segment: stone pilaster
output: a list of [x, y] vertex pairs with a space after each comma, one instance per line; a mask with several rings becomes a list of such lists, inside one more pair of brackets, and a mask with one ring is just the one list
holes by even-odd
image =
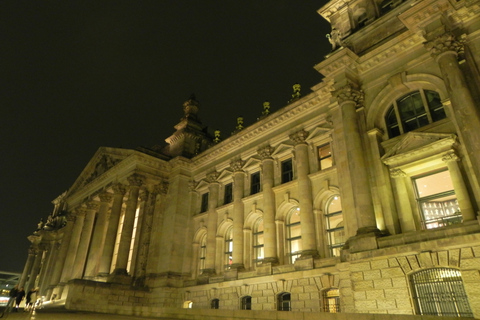
[[36, 285], [36, 280], [39, 273], [45, 249], [44, 249], [43, 245], [38, 245], [34, 250], [35, 256], [33, 265], [31, 269], [29, 277], [28, 282], [25, 287], [25, 291], [28, 292], [32, 287], [33, 289]]
[[406, 185], [406, 181], [407, 177], [406, 173], [399, 169], [390, 169], [390, 175], [393, 179], [393, 185], [395, 198], [398, 209], [400, 226], [403, 233], [416, 230], [416, 227], [412, 209], [409, 199], [408, 192]]
[[262, 160], [262, 171], [263, 181], [262, 179], [264, 210], [263, 216], [264, 230], [264, 253], [265, 255], [262, 263], [278, 264], [278, 259], [276, 239], [275, 212], [275, 194], [273, 190], [274, 184], [274, 160], [272, 154], [275, 148], [268, 146], [257, 151]]
[[452, 151], [442, 156], [442, 159], [447, 165], [450, 174], [460, 210], [464, 221], [468, 221], [475, 220], [476, 218], [474, 209], [473, 209], [469, 194], [460, 170], [458, 165], [459, 157]]
[[18, 286], [19, 288], [24, 287], [29, 274], [30, 274], [34, 260], [35, 260], [36, 249], [32, 246], [28, 249], [28, 255], [26, 263], [24, 267], [24, 269], [20, 278]]
[[59, 297], [59, 287], [57, 287], [60, 281], [60, 280], [67, 256], [69, 246], [72, 236], [75, 218], [73, 214], [67, 214], [66, 218], [68, 222], [62, 231], [63, 235], [61, 241], [61, 245], [55, 262], [50, 280], [49, 290], [47, 291], [46, 298], [49, 301], [54, 293], [55, 297]]
[[[76, 256], [78, 247], [80, 242], [81, 235], [84, 223], [86, 212], [86, 208], [80, 207], [75, 210], [75, 220], [71, 238], [68, 249], [68, 251], [64, 266], [61, 277], [61, 283], [65, 284], [71, 277]], [[59, 295], [60, 294], [58, 298], [60, 298], [62, 294], [60, 289]]]

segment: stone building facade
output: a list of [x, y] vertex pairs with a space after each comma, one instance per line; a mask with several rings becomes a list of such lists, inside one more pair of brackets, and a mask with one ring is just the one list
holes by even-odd
[[317, 12], [331, 23], [332, 52], [314, 68], [325, 77], [304, 97], [294, 96], [286, 107], [264, 116], [221, 142], [206, 133], [198, 118], [199, 105], [194, 96], [183, 104], [184, 115], [165, 148], [137, 149], [100, 148], [68, 191], [57, 198], [52, 214], [30, 237], [31, 247], [20, 284], [39, 287], [48, 300], [65, 300], [67, 308], [148, 316], [161, 315], [165, 308], [215, 309], [214, 316], [234, 310], [281, 311], [312, 313], [365, 313], [480, 317], [480, 186], [480, 0], [331, 0]]

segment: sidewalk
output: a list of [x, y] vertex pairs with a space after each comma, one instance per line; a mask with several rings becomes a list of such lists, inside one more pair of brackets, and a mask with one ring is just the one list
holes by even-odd
[[19, 312], [14, 312], [6, 314], [0, 320], [6, 319], [9, 320], [80, 320], [176, 320], [169, 318], [157, 318], [147, 317], [129, 316], [106, 314], [66, 310], [63, 305], [61, 306], [50, 306], [31, 312], [23, 312], [23, 308], [19, 308]]

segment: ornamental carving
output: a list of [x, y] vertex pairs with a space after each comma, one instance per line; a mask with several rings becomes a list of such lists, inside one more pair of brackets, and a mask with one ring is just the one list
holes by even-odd
[[304, 130], [301, 130], [297, 132], [290, 135], [289, 138], [296, 144], [294, 145], [301, 144], [305, 144], [306, 142], [306, 138], [307, 138], [309, 134], [310, 133]]
[[262, 160], [271, 159], [272, 159], [272, 155], [274, 151], [274, 148], [270, 146], [268, 146], [261, 149], [257, 150], [257, 152], [261, 158]]
[[133, 174], [127, 178], [128, 182], [129, 182], [130, 186], [134, 186], [139, 187], [143, 185], [145, 178], [144, 176], [137, 174]]
[[126, 189], [124, 185], [120, 183], [115, 183], [112, 187], [113, 190], [115, 195], [124, 195], [126, 193]]
[[362, 90], [358, 90], [351, 85], [352, 84], [347, 84], [347, 85], [332, 92], [333, 95], [337, 100], [340, 105], [347, 101], [353, 101], [358, 107], [363, 106], [364, 98], [364, 93]]
[[120, 160], [113, 159], [112, 157], [107, 155], [103, 155], [102, 157], [97, 163], [92, 173], [89, 177], [85, 179], [85, 184], [86, 184], [94, 180], [101, 175], [117, 164]]
[[240, 159], [241, 160], [235, 160], [230, 163], [230, 166], [234, 172], [238, 172], [243, 171], [243, 167], [245, 163], [246, 162]]
[[451, 33], [445, 33], [439, 36], [432, 40], [424, 43], [426, 49], [431, 53], [432, 57], [436, 58], [442, 53], [450, 51], [455, 52], [459, 56], [463, 56], [464, 52], [464, 44], [466, 39], [466, 35], [462, 35], [459, 39]]
[[89, 210], [97, 211], [99, 208], [99, 204], [97, 202], [91, 201], [87, 203], [86, 204], [86, 208]]
[[81, 217], [86, 215], [86, 208], [84, 207], [79, 207], [75, 209], [75, 213], [77, 217]]
[[215, 171], [208, 173], [205, 180], [210, 183], [216, 183], [219, 176], [219, 173]]
[[390, 169], [390, 176], [393, 178], [402, 178], [407, 176], [407, 174], [403, 171], [400, 169]]
[[106, 192], [103, 192], [99, 194], [100, 201], [105, 203], [109, 203], [112, 199], [112, 195], [110, 193]]
[[446, 162], [453, 161], [459, 161], [460, 159], [453, 151], [448, 153], [442, 156], [442, 161]]

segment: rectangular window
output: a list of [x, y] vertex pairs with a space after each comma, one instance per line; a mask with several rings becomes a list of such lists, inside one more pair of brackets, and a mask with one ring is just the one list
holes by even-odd
[[287, 159], [289, 160], [282, 161], [281, 164], [281, 182], [284, 183], [288, 182], [293, 180], [293, 168], [292, 159]]
[[209, 195], [208, 193], [204, 193], [205, 194], [202, 194], [201, 211], [202, 212], [206, 212], [208, 209], [208, 205]]
[[333, 160], [331, 150], [331, 145], [332, 144], [328, 143], [318, 147], [318, 153], [319, 169], [322, 170], [332, 167], [333, 163]]
[[251, 193], [252, 195], [260, 192], [261, 188], [260, 181], [260, 172], [256, 172], [251, 175]]
[[423, 227], [426, 229], [431, 229], [450, 225], [460, 223], [462, 222], [462, 217], [456, 196], [453, 188], [453, 184], [448, 170], [443, 171], [425, 176], [419, 177], [413, 179], [417, 195], [417, 200], [422, 216]]
[[225, 184], [224, 197], [224, 204], [227, 204], [232, 202], [233, 200], [233, 185], [234, 184], [230, 183], [226, 185]]

